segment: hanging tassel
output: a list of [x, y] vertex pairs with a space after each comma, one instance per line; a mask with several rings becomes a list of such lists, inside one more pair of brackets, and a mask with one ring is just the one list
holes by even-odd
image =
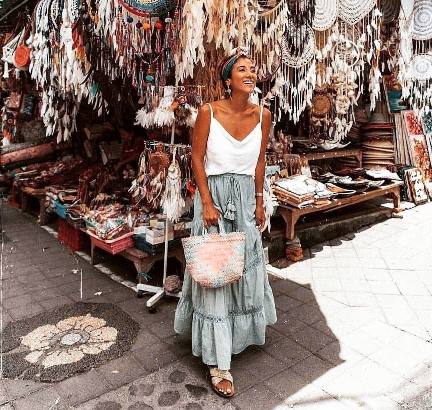
[[163, 210], [168, 220], [175, 223], [179, 220], [182, 214], [183, 210], [185, 206], [185, 202], [181, 194], [181, 171], [178, 163], [176, 159], [176, 148], [174, 148], [173, 159], [168, 169], [166, 180], [165, 191], [163, 195], [162, 202]]

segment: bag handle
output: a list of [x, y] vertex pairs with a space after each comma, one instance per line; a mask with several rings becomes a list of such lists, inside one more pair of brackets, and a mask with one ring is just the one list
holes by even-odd
[[[218, 223], [219, 233], [223, 235], [226, 235], [226, 232], [223, 225], [222, 220], [223, 219], [219, 218]], [[207, 228], [203, 226], [203, 230], [202, 231], [204, 236], [207, 236], [209, 233]]]

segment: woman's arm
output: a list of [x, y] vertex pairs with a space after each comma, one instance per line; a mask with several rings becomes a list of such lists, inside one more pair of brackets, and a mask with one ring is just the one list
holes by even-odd
[[[269, 136], [271, 127], [271, 114], [268, 109], [264, 108], [261, 128], [262, 126], [262, 135], [261, 148], [255, 172], [255, 190], [257, 194], [262, 194], [263, 190], [265, 170], [265, 155]], [[258, 227], [262, 229], [265, 223], [265, 216], [263, 200], [263, 196], [259, 195], [260, 196], [256, 196], [256, 222]]]
[[219, 213], [215, 207], [213, 201], [211, 194], [209, 190], [207, 176], [205, 172], [204, 161], [207, 146], [207, 142], [210, 129], [211, 114], [210, 109], [207, 104], [199, 110], [193, 131], [192, 152], [192, 167], [198, 189], [200, 194], [203, 207], [203, 222], [205, 226], [217, 225], [219, 217]]

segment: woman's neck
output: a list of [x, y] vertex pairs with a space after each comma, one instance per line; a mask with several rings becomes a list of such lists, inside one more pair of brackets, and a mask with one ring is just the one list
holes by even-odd
[[244, 111], [248, 108], [249, 104], [249, 94], [236, 94], [231, 96], [228, 100], [231, 107], [235, 112], [240, 112]]

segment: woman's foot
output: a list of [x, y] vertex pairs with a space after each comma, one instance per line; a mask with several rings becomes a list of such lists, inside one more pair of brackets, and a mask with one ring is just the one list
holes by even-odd
[[211, 381], [213, 390], [218, 394], [224, 397], [228, 398], [234, 396], [234, 389], [233, 380], [232, 376], [230, 372], [226, 370], [221, 370], [215, 367], [210, 367], [210, 373]]

